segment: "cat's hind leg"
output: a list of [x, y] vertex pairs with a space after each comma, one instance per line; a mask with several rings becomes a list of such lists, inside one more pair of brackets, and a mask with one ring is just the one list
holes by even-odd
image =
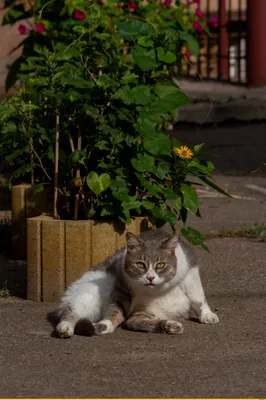
[[74, 335], [75, 327], [80, 318], [76, 312], [74, 312], [71, 308], [68, 308], [64, 309], [60, 317], [60, 321], [59, 322], [56, 326], [56, 331], [59, 337], [62, 338], [70, 338]]
[[213, 312], [211, 310], [207, 302], [202, 285], [198, 267], [193, 267], [188, 273], [185, 278], [181, 285], [184, 292], [185, 292], [191, 303], [191, 305], [196, 312], [198, 316], [201, 323], [208, 324], [214, 324], [219, 322], [218, 316]]
[[149, 312], [140, 311], [132, 314], [129, 319], [125, 322], [124, 327], [129, 330], [135, 331], [155, 333], [165, 333], [174, 335], [183, 333], [183, 326], [180, 322], [173, 320], [163, 320], [157, 319], [155, 315]]

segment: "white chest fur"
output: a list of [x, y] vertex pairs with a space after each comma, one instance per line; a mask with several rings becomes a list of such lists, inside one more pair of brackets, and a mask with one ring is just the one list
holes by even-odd
[[190, 306], [190, 302], [188, 298], [179, 286], [177, 285], [165, 292], [158, 292], [155, 287], [153, 290], [148, 288], [144, 291], [136, 292], [132, 299], [131, 308], [131, 313], [135, 311], [146, 311], [151, 313], [155, 315], [159, 319], [175, 319], [181, 316], [186, 317], [188, 313]]

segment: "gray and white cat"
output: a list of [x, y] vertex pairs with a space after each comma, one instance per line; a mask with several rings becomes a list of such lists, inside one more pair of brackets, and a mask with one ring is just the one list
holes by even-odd
[[187, 317], [191, 307], [195, 310], [201, 323], [212, 324], [219, 322], [217, 315], [211, 311], [205, 297], [197, 265], [190, 247], [177, 236], [172, 236], [162, 230], [151, 230], [138, 237], [130, 233], [126, 233], [127, 247], [119, 251], [103, 262], [93, 267], [68, 288], [61, 300], [59, 306], [53, 315], [57, 315], [56, 333], [62, 338], [70, 338], [83, 322], [91, 334], [102, 335], [111, 333], [124, 322], [124, 327], [130, 330], [148, 332], [161, 332], [171, 334], [179, 334], [183, 332], [183, 326], [177, 319], [181, 317]]

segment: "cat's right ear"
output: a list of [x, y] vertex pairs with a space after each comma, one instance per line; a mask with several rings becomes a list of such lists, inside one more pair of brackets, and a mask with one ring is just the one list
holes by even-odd
[[126, 233], [127, 251], [129, 252], [133, 252], [138, 251], [142, 249], [144, 245], [144, 243], [141, 239], [137, 237], [133, 234], [129, 232]]

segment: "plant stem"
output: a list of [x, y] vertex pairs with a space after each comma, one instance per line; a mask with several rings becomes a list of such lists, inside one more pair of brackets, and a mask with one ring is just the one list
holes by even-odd
[[70, 134], [69, 139], [72, 153], [73, 152], [75, 151], [74, 142], [72, 137]]
[[44, 116], [46, 116], [47, 112], [47, 97], [45, 97], [45, 101], [44, 110]]
[[[33, 187], [35, 183], [34, 176], [34, 169], [31, 169], [31, 184]], [[30, 161], [33, 162], [34, 154], [32, 150], [31, 149], [30, 154]], [[33, 145], [32, 144], [32, 137], [30, 140], [30, 148], [32, 149]]]
[[57, 211], [58, 190], [58, 176], [59, 156], [59, 115], [56, 115], [56, 129], [55, 148], [55, 156], [54, 175], [54, 198], [53, 217], [55, 219], [59, 219], [59, 217]]
[[51, 178], [47, 172], [43, 164], [41, 159], [36, 152], [34, 148], [32, 143], [30, 141], [30, 145], [31, 151], [35, 156], [38, 160], [39, 161], [39, 165], [45, 174], [47, 178], [51, 181]]
[[87, 65], [84, 61], [83, 57], [81, 55], [81, 60], [82, 64], [90, 76], [93, 80], [95, 82], [97, 82], [96, 78], [94, 76], [90, 71], [87, 66]]

